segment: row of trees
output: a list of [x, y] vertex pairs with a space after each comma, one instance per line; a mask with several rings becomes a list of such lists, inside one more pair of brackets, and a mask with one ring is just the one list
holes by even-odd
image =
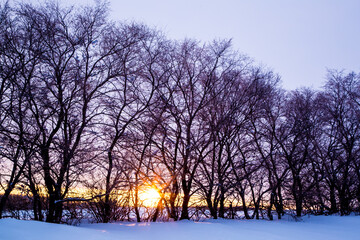
[[160, 198], [151, 215], [152, 221], [163, 215], [174, 220], [191, 218], [191, 206], [206, 206], [204, 213], [210, 217], [234, 217], [240, 206], [246, 218], [258, 218], [266, 208], [268, 218], [272, 220], [274, 211], [280, 219], [286, 209], [295, 209], [298, 217], [306, 210], [346, 214], [358, 209], [360, 201], [360, 74], [329, 71], [326, 85], [322, 91], [303, 89], [288, 92], [279, 88], [279, 77], [271, 71], [257, 66], [248, 58], [232, 50], [230, 41], [219, 41], [203, 44], [193, 40], [171, 41], [160, 33], [140, 24], [113, 23], [107, 20], [107, 10], [104, 4], [80, 8], [64, 8], [52, 2], [39, 6], [21, 4], [14, 8], [6, 3], [0, 6], [0, 181], [2, 192], [0, 203], [0, 219], [11, 193], [18, 187], [27, 192], [33, 205], [33, 218], [49, 222], [62, 222], [64, 205], [70, 202], [83, 202], [98, 222], [107, 222], [134, 216], [138, 222], [144, 220], [144, 207], [139, 191], [145, 186], [150, 186], [158, 191]]

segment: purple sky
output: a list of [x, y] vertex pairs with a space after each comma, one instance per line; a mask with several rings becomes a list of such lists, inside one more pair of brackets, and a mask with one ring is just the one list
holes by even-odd
[[[210, 41], [215, 38], [233, 38], [233, 48], [253, 58], [259, 63], [268, 67], [281, 75], [283, 88], [294, 89], [303, 86], [317, 88], [321, 87], [325, 80], [326, 68], [350, 70], [360, 73], [360, 0], [180, 0], [175, 1], [167, 0], [110, 0], [111, 12], [111, 18], [117, 20], [125, 20], [142, 22], [162, 30], [168, 37], [173, 39], [194, 38], [203, 41]], [[81, 3], [93, 2], [88, 0]], [[70, 0], [59, 1], [70, 2]]]

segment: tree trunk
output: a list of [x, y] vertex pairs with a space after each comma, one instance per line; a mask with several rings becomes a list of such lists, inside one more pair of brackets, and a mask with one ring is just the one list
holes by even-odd
[[184, 193], [183, 199], [182, 208], [180, 219], [180, 220], [187, 219], [189, 220], [188, 207], [189, 202], [190, 198], [190, 186], [187, 186], [186, 181], [187, 180], [182, 180], [183, 191]]
[[102, 218], [102, 222], [104, 223], [108, 223], [110, 220], [111, 211], [110, 200], [108, 191], [106, 191], [106, 193], [104, 203], [104, 212]]
[[171, 218], [175, 221], [179, 220], [178, 219], [178, 213], [175, 204], [176, 199], [179, 193], [179, 188], [176, 179], [173, 181], [172, 190], [170, 196], [170, 218]]
[[296, 216], [299, 217], [301, 217], [302, 213], [302, 206], [303, 198], [302, 187], [300, 177], [299, 175], [295, 175], [294, 177], [292, 189], [292, 193], [295, 201], [296, 212]]
[[277, 195], [278, 199], [277, 203], [278, 201], [277, 207], [278, 219], [281, 219], [281, 216], [283, 216], [285, 212], [284, 211], [282, 194], [281, 190], [281, 186], [279, 184], [278, 188], [278, 192]]
[[274, 204], [275, 195], [274, 190], [273, 190], [270, 195], [270, 200], [269, 205], [267, 211], [267, 213], [269, 220], [273, 220], [272, 208]]
[[5, 191], [5, 192], [2, 197], [0, 201], [0, 220], [2, 217], [3, 212], [5, 208], [5, 206], [6, 204], [10, 194], [13, 188], [13, 187], [11, 184]]
[[34, 220], [41, 221], [43, 221], [42, 207], [41, 198], [32, 180], [30, 180], [30, 185], [29, 183], [30, 190], [33, 196], [33, 204]]
[[359, 180], [357, 190], [357, 196], [356, 196], [358, 203], [358, 210], [357, 210], [359, 213], [360, 209], [360, 178]]
[[297, 199], [296, 200], [296, 215], [297, 217], [301, 217], [302, 215], [302, 199], [301, 197]]
[[260, 202], [261, 198], [260, 198], [255, 202], [254, 203], [254, 207], [255, 205], [254, 212], [253, 219], [254, 217], [254, 215], [256, 219], [259, 220], [259, 214]]
[[217, 210], [215, 204], [213, 205], [211, 197], [211, 195], [209, 195], [206, 197], [206, 201], [208, 205], [208, 206], [211, 216], [215, 219], [217, 219]]
[[245, 195], [244, 191], [241, 191], [240, 194], [242, 201], [243, 209], [245, 218], [247, 219], [251, 219], [249, 213], [248, 214], [248, 209], [246, 205], [246, 202]]
[[231, 219], [235, 219], [235, 214], [234, 210], [232, 206], [232, 203], [230, 203], [229, 212], [230, 210], [230, 217]]
[[43, 221], [42, 207], [41, 198], [34, 182], [32, 177], [32, 173], [30, 161], [28, 161], [28, 176], [27, 176], [29, 183], [29, 187], [31, 192], [33, 196], [33, 204], [34, 220], [41, 221]]
[[57, 202], [55, 205], [55, 223], [60, 223], [62, 218], [63, 208], [63, 203], [61, 202]]
[[220, 218], [224, 218], [225, 216], [225, 208], [224, 204], [225, 200], [225, 195], [223, 187], [221, 187], [220, 203], [219, 212], [219, 216]]
[[141, 219], [139, 210], [138, 201], [139, 203], [138, 188], [139, 187], [135, 186], [135, 197], [134, 206], [136, 218], [137, 222], [141, 222]]
[[41, 199], [38, 193], [33, 194], [33, 206], [34, 216], [34, 220], [40, 221], [44, 221], [43, 220], [42, 208]]
[[50, 195], [49, 193], [48, 202], [48, 212], [46, 218], [46, 222], [53, 223], [55, 222], [54, 211], [55, 213], [55, 198], [53, 193], [51, 193]]
[[62, 189], [58, 188], [60, 189], [50, 190], [48, 188], [48, 192], [50, 191], [51, 193], [49, 194], [48, 201], [48, 211], [46, 219], [46, 222], [55, 223], [60, 223], [62, 218], [63, 208], [63, 204], [61, 201], [62, 199], [60, 190]]
[[350, 200], [348, 196], [347, 195], [347, 190], [342, 188], [339, 194], [340, 208], [340, 213], [342, 216], [345, 215], [349, 215], [350, 213]]
[[162, 203], [163, 199], [160, 199], [157, 205], [154, 215], [153, 214], [152, 222], [156, 222], [157, 219], [162, 208]]

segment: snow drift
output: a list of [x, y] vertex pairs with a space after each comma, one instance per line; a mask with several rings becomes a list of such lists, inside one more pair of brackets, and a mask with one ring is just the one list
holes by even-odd
[[356, 240], [360, 239], [360, 216], [348, 216], [344, 217], [336, 216], [305, 216], [301, 222], [295, 222], [290, 219], [278, 221], [254, 220], [207, 220], [203, 222], [182, 221], [178, 222], [154, 223], [136, 223], [126, 222], [102, 224], [84, 224], [80, 226], [73, 226], [53, 224], [41, 222], [10, 219], [4, 219], [0, 220], [0, 239], [3, 240], [61, 240], [116, 240], [120, 239], [135, 240], [145, 239], [154, 240], [169, 239], [174, 240], [178, 240], [204, 239], [208, 240], [227, 239], [249, 239], [256, 240], [260, 239], [273, 240], [277, 239], [308, 240], [312, 239], [321, 240], [333, 240], [337, 239]]

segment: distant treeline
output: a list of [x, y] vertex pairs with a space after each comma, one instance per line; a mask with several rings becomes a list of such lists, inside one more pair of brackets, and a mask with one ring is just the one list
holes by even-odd
[[[229, 40], [221, 40], [204, 43], [188, 39], [181, 41], [169, 40], [160, 32], [141, 24], [112, 22], [107, 20], [108, 12], [106, 5], [101, 3], [94, 6], [65, 8], [54, 2], [48, 2], [41, 5], [0, 3], [0, 182], [1, 186], [0, 219], [14, 189], [23, 191], [32, 204], [34, 219], [58, 223], [62, 221], [64, 210], [71, 202], [88, 208], [98, 223], [127, 219], [131, 215], [138, 221], [143, 221], [144, 208], [153, 211], [145, 219], [190, 219], [193, 207], [206, 205], [206, 211], [211, 218], [235, 217], [232, 209], [241, 207], [245, 218], [258, 218], [265, 213], [270, 220], [274, 214], [280, 219], [286, 209], [293, 209], [298, 217], [308, 210], [320, 215], [340, 212], [343, 216], [359, 210], [360, 200], [360, 74], [332, 70], [328, 72], [326, 84], [321, 91], [304, 88], [293, 91], [285, 91], [279, 86], [280, 77], [264, 67], [256, 65], [251, 59], [233, 50]], [[154, 208], [146, 208], [139, 192], [145, 186], [158, 190], [159, 201]]]

